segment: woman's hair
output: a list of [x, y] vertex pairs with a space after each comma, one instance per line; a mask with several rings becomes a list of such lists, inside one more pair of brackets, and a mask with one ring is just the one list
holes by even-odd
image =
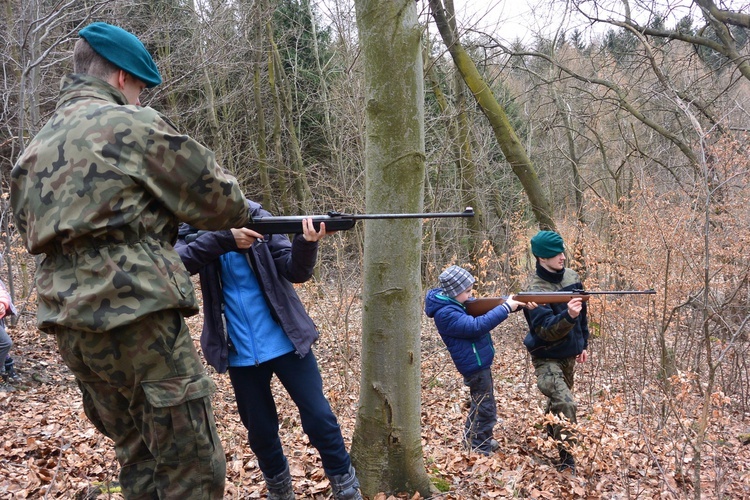
[[73, 57], [74, 73], [80, 73], [89, 75], [106, 81], [114, 73], [120, 69], [96, 53], [87, 41], [83, 38], [79, 38], [74, 47]]

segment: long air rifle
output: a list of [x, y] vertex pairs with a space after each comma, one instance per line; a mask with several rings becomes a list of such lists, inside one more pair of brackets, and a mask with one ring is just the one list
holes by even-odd
[[[619, 291], [592, 291], [578, 290], [551, 292], [521, 292], [513, 295], [509, 298], [516, 301], [525, 303], [534, 302], [538, 304], [566, 303], [575, 298], [579, 298], [586, 302], [594, 295], [635, 295], [646, 294], [651, 295], [657, 293], [652, 289], [640, 291], [635, 290]], [[469, 299], [464, 303], [467, 313], [475, 317], [482, 315], [505, 302], [508, 297], [492, 297], [490, 298], [481, 298]]]
[[[283, 234], [296, 234], [303, 233], [302, 220], [310, 218], [316, 231], [320, 231], [320, 224], [325, 223], [326, 232], [349, 230], [354, 227], [358, 220], [374, 220], [413, 219], [471, 217], [475, 215], [472, 207], [467, 207], [463, 212], [431, 213], [402, 213], [380, 214], [350, 214], [331, 211], [324, 215], [292, 216], [279, 216], [253, 217], [252, 221], [244, 226], [264, 235]], [[190, 242], [207, 231], [198, 231], [187, 236], [186, 240]]]

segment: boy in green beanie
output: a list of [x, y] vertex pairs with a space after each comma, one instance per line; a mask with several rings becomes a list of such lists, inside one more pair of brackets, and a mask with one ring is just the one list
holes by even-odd
[[[537, 379], [537, 386], [548, 399], [546, 411], [563, 417], [576, 424], [576, 404], [572, 392], [574, 380], [575, 364], [586, 362], [589, 333], [586, 304], [578, 297], [566, 303], [540, 305], [533, 310], [525, 309], [524, 314], [530, 328], [523, 342], [531, 356]], [[577, 273], [565, 266], [564, 241], [558, 233], [551, 231], [540, 231], [531, 240], [531, 248], [536, 260], [536, 270], [526, 290], [543, 292], [581, 290], [583, 286]], [[547, 427], [549, 435], [558, 441], [558, 448], [560, 457], [559, 470], [575, 473], [575, 461], [569, 447], [576, 442], [570, 430], [563, 431], [563, 425], [552, 425]]]

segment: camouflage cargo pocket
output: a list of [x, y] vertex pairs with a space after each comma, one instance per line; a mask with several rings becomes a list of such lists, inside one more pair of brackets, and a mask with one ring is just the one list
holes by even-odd
[[149, 441], [149, 449], [163, 460], [170, 462], [209, 458], [220, 444], [216, 442], [217, 438], [209, 396], [215, 391], [215, 385], [209, 377], [202, 374], [189, 377], [174, 378], [155, 381], [142, 381], [142, 386], [148, 403], [145, 408], [143, 437]]

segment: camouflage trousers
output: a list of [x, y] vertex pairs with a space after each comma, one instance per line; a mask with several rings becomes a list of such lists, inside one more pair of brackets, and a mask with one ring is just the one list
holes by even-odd
[[99, 431], [114, 441], [116, 455], [121, 467], [119, 478], [125, 499], [223, 499], [226, 469], [225, 456], [218, 436], [209, 396], [215, 389], [213, 382], [205, 373], [181, 313], [175, 309], [153, 313], [136, 322], [104, 333], [93, 333], [57, 326], [55, 330], [59, 353], [74, 374], [81, 391], [85, 413]]
[[[545, 412], [563, 416], [572, 423], [576, 423], [576, 413], [577, 407], [572, 392], [574, 381], [576, 358], [572, 357], [561, 359], [538, 358], [532, 357], [532, 361], [537, 379], [537, 387], [548, 399]], [[548, 425], [548, 434], [558, 441], [571, 443], [575, 441], [571, 430], [562, 425]]]

